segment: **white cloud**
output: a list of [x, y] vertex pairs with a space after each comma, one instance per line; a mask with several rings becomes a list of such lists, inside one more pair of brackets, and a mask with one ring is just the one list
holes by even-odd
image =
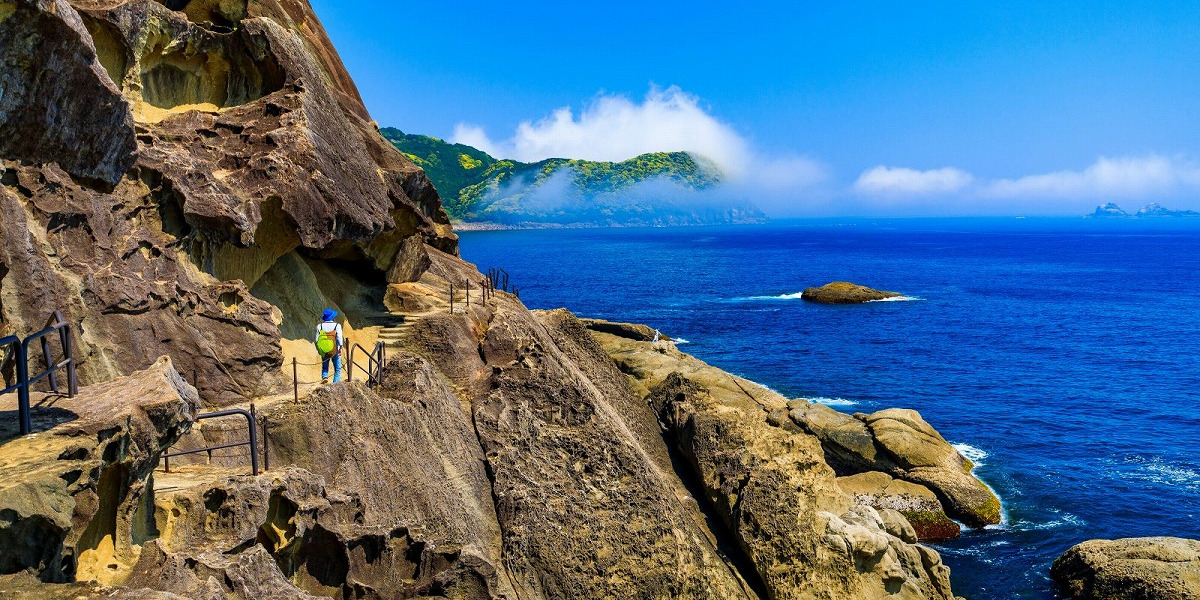
[[542, 119], [520, 123], [511, 138], [497, 141], [490, 138], [482, 128], [463, 122], [456, 126], [451, 141], [475, 146], [495, 156], [529, 162], [550, 158], [576, 158], [601, 161], [622, 161], [647, 152], [686, 151], [710, 158], [730, 175], [741, 175], [750, 164], [748, 145], [730, 126], [718, 120], [701, 107], [698, 98], [674, 86], [664, 89], [652, 87], [640, 104], [620, 95], [602, 95], [597, 97], [576, 116], [570, 107], [561, 107]]
[[1173, 194], [1184, 188], [1200, 187], [1200, 170], [1193, 164], [1180, 158], [1150, 155], [1141, 157], [1100, 158], [1082, 171], [1062, 171], [994, 181], [985, 186], [981, 192], [985, 196], [1003, 198], [1038, 197], [1043, 198], [1119, 198], [1161, 196]]
[[957, 168], [947, 167], [923, 171], [902, 167], [890, 167], [881, 165], [863, 172], [854, 184], [854, 189], [860, 194], [870, 196], [918, 196], [941, 195], [960, 191], [972, 183], [974, 179], [971, 174]]
[[[723, 184], [699, 193], [675, 195], [692, 203], [751, 202], [770, 214], [805, 214], [805, 209], [829, 204], [830, 196], [827, 184], [831, 178], [828, 168], [820, 161], [796, 154], [770, 155], [756, 150], [732, 127], [707, 112], [697, 97], [673, 86], [665, 89], [652, 87], [640, 103], [618, 95], [599, 95], [577, 115], [568, 107], [558, 108], [542, 119], [519, 123], [510, 139], [492, 139], [481, 127], [465, 123], [458, 124], [449, 140], [477, 147], [494, 156], [530, 162], [548, 158], [575, 158], [603, 161], [622, 161], [647, 152], [685, 151], [712, 160], [726, 178]], [[648, 186], [640, 189], [665, 193], [657, 187]]]

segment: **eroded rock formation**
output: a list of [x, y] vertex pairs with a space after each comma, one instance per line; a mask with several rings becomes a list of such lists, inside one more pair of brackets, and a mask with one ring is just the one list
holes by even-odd
[[[297, 0], [0, 0], [1, 125], [0, 312], [4, 332], [29, 333], [58, 307], [76, 324], [86, 393], [37, 410], [40, 434], [0, 443], [0, 591], [32, 597], [102, 594], [112, 598], [305, 599], [316, 597], [548, 600], [562, 598], [702, 598], [951, 599], [948, 570], [899, 511], [857, 502], [839, 486], [832, 446], [795, 403], [680, 353], [644, 326], [585, 324], [566, 311], [532, 313], [507, 292], [482, 298], [483, 275], [456, 256], [456, 240], [425, 175], [379, 137], [311, 8]], [[324, 305], [342, 310], [353, 342], [386, 341], [390, 358], [377, 387], [354, 382], [307, 390], [298, 400], [278, 393], [283, 357], [311, 351], [310, 322]], [[928, 484], [944, 503], [959, 497], [972, 509], [970, 466], [945, 453], [937, 434], [914, 413], [884, 411], [859, 422], [891, 462], [861, 459], [862, 468]], [[167, 445], [191, 448], [237, 441], [239, 429], [194, 419], [199, 406], [244, 405], [252, 399], [269, 428], [262, 441], [271, 469], [248, 474], [243, 446], [172, 460], [173, 471], [156, 468]]]
[[[0, 3], [0, 261], [0, 305], [4, 332], [26, 333], [40, 329], [52, 310], [61, 308], [78, 328], [84, 382], [100, 381], [146, 367], [162, 354], [171, 355], [181, 372], [193, 374], [208, 398], [232, 403], [274, 387], [286, 347], [278, 340], [306, 338], [314, 307], [336, 306], [359, 328], [382, 309], [381, 296], [405, 238], [414, 238], [453, 254], [457, 243], [429, 179], [378, 134], [321, 26], [306, 3], [287, 0], [124, 0], [5, 0]], [[332, 263], [344, 266], [337, 280], [317, 272]]]

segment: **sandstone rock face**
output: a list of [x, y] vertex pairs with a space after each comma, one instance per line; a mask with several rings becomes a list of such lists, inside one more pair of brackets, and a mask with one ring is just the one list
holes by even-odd
[[860, 474], [838, 478], [838, 486], [859, 504], [870, 506], [881, 511], [890, 509], [901, 514], [914, 530], [914, 536], [923, 541], [937, 541], [957, 538], [961, 530], [958, 524], [947, 517], [937, 496], [926, 487], [893, 478], [880, 471], [870, 471]]
[[712, 511], [723, 521], [726, 533], [750, 566], [761, 594], [773, 598], [952, 598], [947, 569], [934, 551], [911, 544], [916, 534], [893, 512], [886, 519], [870, 506], [857, 505], [839, 489], [833, 470], [826, 463], [820, 440], [788, 420], [786, 399], [758, 385], [717, 370], [666, 345], [655, 345], [597, 331], [594, 336], [635, 384], [633, 388], [644, 390], [667, 432], [666, 436]]
[[[581, 323], [590, 330], [597, 331], [640, 341], [655, 341], [656, 330], [646, 325], [629, 323], [621, 323], [602, 320], [580, 318]], [[669, 336], [658, 333], [658, 339], [662, 341], [672, 341]]]
[[[301, 0], [0, 0], [0, 169], [0, 333], [34, 332], [56, 307], [77, 325], [85, 393], [36, 414], [40, 434], [0, 443], [0, 589], [34, 597], [191, 598], [446, 598], [478, 600], [757, 598], [949, 600], [948, 570], [897, 511], [857, 504], [838, 487], [827, 439], [796, 424], [784, 398], [683, 355], [644, 326], [616, 325], [617, 337], [591, 330], [565, 310], [534, 313], [503, 291], [483, 302], [479, 269], [458, 259], [455, 237], [426, 177], [378, 135], [312, 10]], [[352, 338], [368, 346], [386, 322], [390, 359], [378, 387], [350, 381], [319, 388], [296, 401], [278, 396], [282, 360], [307, 348], [315, 316], [327, 305], [342, 311]], [[250, 474], [236, 455], [173, 461], [173, 472], [154, 470], [164, 449], [186, 435], [184, 446], [230, 442], [235, 430], [192, 425], [202, 399], [207, 408], [255, 401], [269, 427], [270, 471]], [[847, 429], [847, 456], [871, 455], [906, 473], [940, 473], [952, 465], [916, 416], [890, 413]]]
[[801, 298], [808, 301], [827, 304], [854, 304], [903, 296], [895, 292], [877, 290], [848, 282], [832, 282], [819, 287], [810, 287], [803, 290]]
[[1080, 600], [1200, 600], [1200, 541], [1166, 537], [1150, 537], [1113, 540], [1090, 540], [1074, 546], [1054, 562], [1050, 574], [1071, 597]]
[[58, 582], [93, 579], [105, 583], [116, 581], [129, 571], [138, 557], [133, 547], [151, 536], [153, 506], [148, 480], [162, 450], [175, 441], [191, 422], [198, 404], [196, 393], [175, 371], [169, 359], [163, 358], [146, 370], [127, 377], [86, 388], [76, 398], [57, 401], [52, 412], [63, 422], [42, 433], [5, 442], [0, 453], [0, 470], [5, 473], [0, 486], [0, 574], [28, 571], [45, 581]]
[[973, 464], [956, 450], [915, 411], [902, 409], [887, 409], [868, 415], [861, 414], [847, 415], [822, 405], [796, 399], [790, 403], [789, 418], [796, 424], [820, 439], [828, 462], [841, 476], [876, 471], [885, 473], [894, 478], [923, 486], [933, 491], [941, 502], [947, 515], [974, 528], [1001, 522], [1000, 501], [983, 482], [970, 474]]
[[[378, 134], [320, 24], [306, 3], [280, 0], [179, 1], [6, 0], [0, 4], [0, 229], [0, 334], [36, 332], [56, 307], [77, 323], [83, 382], [101, 381], [148, 366], [160, 355], [171, 355], [180, 371], [195, 377], [210, 402], [228, 403], [260, 394], [279, 383], [277, 371], [284, 357], [280, 339], [304, 339], [315, 317], [308, 306], [339, 308], [355, 327], [377, 308], [404, 239], [413, 238], [454, 254], [457, 243], [429, 179]], [[339, 282], [318, 272], [327, 261], [351, 267]], [[411, 263], [395, 275], [412, 278]], [[380, 297], [369, 307], [359, 296]]]

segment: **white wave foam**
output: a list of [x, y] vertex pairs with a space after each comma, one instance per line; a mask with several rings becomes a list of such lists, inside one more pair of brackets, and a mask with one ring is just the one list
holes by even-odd
[[822, 404], [828, 406], [849, 406], [858, 405], [857, 401], [841, 398], [819, 397], [808, 397], [804, 399], [810, 402]]
[[[952, 443], [951, 446], [963, 456], [972, 462], [974, 466], [972, 470], [984, 464], [984, 461], [990, 454], [984, 450], [968, 444], [962, 443]], [[986, 526], [985, 529], [989, 528], [1006, 529], [1009, 523], [1009, 518], [1006, 505], [1000, 495], [993, 487], [976, 474], [976, 478], [986, 486], [1000, 501], [1000, 523], [995, 526]]]
[[983, 460], [987, 458], [989, 454], [983, 450], [968, 444], [958, 443], [960, 444], [951, 444], [960, 454], [971, 461], [977, 467], [983, 464]]
[[866, 302], [886, 302], [909, 301], [918, 301], [923, 299], [918, 297], [901, 295], [873, 300], [869, 300]]
[[746, 299], [750, 300], [790, 300], [801, 299], [803, 292], [796, 292], [794, 293], [784, 294], [772, 296], [751, 296]]
[[1184, 488], [1200, 492], [1200, 472], [1188, 466], [1172, 463], [1158, 456], [1147, 458], [1139, 456], [1125, 458], [1125, 463], [1134, 463], [1144, 465], [1131, 473], [1127, 473], [1122, 476], [1124, 477], [1145, 482]]

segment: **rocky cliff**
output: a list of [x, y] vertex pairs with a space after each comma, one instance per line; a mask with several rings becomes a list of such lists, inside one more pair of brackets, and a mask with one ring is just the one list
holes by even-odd
[[[404, 239], [412, 236], [452, 254], [457, 242], [426, 175], [380, 137], [320, 24], [306, 3], [293, 0], [215, 1], [4, 0], [0, 5], [0, 298], [4, 333], [37, 331], [56, 307], [78, 324], [84, 381], [101, 381], [145, 367], [165, 353], [187, 374], [195, 373], [206, 396], [233, 402], [273, 386], [284, 356], [278, 339], [307, 337], [313, 306], [336, 305], [359, 325], [371, 315]], [[347, 279], [336, 285], [313, 271], [330, 264], [341, 265]]]
[[[915, 412], [833, 417], [712, 368], [631, 326], [587, 326], [566, 311], [530, 312], [511, 294], [480, 295], [484, 276], [456, 256], [456, 241], [428, 179], [377, 134], [310, 7], [296, 0], [0, 0], [0, 110], [2, 173], [0, 232], [0, 312], [5, 332], [29, 333], [56, 307], [77, 324], [85, 391], [74, 399], [43, 397], [33, 436], [0, 435], [0, 594], [6, 597], [221, 598], [690, 598], [951, 599], [948, 570], [887, 492], [859, 495], [840, 478], [871, 472], [925, 491], [923, 510], [993, 519], [992, 505], [962, 459]], [[328, 304], [342, 310], [353, 343], [386, 342], [389, 358], [377, 386], [353, 382], [301, 389], [297, 400], [281, 384], [285, 357], [314, 360], [308, 335], [316, 311]], [[196, 420], [197, 412], [256, 401], [265, 472], [249, 473], [245, 446], [161, 462], [164, 449], [230, 444], [248, 433], [237, 421]]]

